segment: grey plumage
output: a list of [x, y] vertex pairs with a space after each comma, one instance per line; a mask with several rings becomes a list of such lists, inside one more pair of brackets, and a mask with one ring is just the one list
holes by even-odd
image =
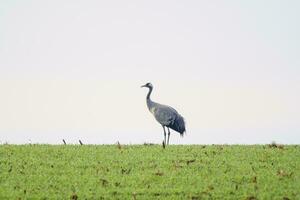
[[165, 127], [167, 127], [168, 131], [168, 139], [167, 144], [169, 144], [170, 131], [169, 128], [170, 128], [180, 133], [182, 137], [185, 131], [186, 131], [184, 118], [173, 108], [169, 106], [160, 104], [152, 101], [150, 97], [151, 93], [152, 93], [153, 87], [151, 83], [146, 84], [141, 87], [145, 87], [149, 88], [149, 91], [146, 98], [147, 106], [149, 110], [154, 116], [157, 121], [161, 124], [164, 130], [164, 141], [166, 145], [166, 136]]

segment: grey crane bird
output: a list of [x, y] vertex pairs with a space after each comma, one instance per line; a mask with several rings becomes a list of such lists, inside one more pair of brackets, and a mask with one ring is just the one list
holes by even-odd
[[[173, 108], [169, 106], [160, 104], [152, 101], [150, 97], [151, 94], [153, 90], [153, 86], [151, 83], [147, 83], [144, 85], [140, 87], [147, 87], [149, 90], [146, 99], [147, 106], [149, 110], [154, 116], [157, 121], [162, 125], [164, 132], [164, 139], [163, 143], [165, 144], [169, 144], [170, 132], [169, 128], [180, 133], [182, 137], [185, 131], [186, 131], [184, 118]], [[166, 132], [165, 127], [167, 127], [168, 133], [168, 138], [166, 142]]]

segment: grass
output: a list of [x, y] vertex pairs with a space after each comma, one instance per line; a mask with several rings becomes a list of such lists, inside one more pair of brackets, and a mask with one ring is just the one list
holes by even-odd
[[0, 199], [243, 199], [247, 200], [264, 199], [300, 199], [300, 146], [254, 145], [250, 146], [228, 145], [195, 145], [169, 146], [165, 149], [157, 145], [130, 145], [126, 146], [112, 145], [85, 145], [81, 146], [73, 145], [0, 145]]

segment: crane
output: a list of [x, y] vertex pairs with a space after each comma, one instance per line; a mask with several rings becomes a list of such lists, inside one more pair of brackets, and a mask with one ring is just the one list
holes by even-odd
[[[150, 83], [146, 83], [146, 84], [141, 86], [141, 87], [145, 87], [149, 89], [146, 99], [147, 106], [149, 110], [154, 116], [156, 120], [157, 121], [162, 125], [164, 133], [164, 137], [163, 146], [165, 146], [165, 144], [169, 144], [170, 132], [169, 128], [180, 133], [180, 136], [183, 136], [185, 131], [186, 131], [184, 118], [173, 108], [169, 106], [157, 103], [152, 101], [150, 97], [151, 94], [153, 90], [153, 85]], [[166, 142], [166, 132], [165, 127], [167, 127], [168, 133], [168, 138]]]

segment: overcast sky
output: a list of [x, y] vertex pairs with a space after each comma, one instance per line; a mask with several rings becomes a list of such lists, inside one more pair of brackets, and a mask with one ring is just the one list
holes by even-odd
[[176, 133], [171, 134], [171, 143], [181, 144], [232, 143], [247, 144], [275, 142], [293, 144], [300, 144], [300, 138], [300, 5], [299, 1], [257, 1], [128, 1], [25, 1], [0, 1], [0, 143], [61, 143], [63, 138], [72, 143], [76, 143], [79, 139], [87, 143], [140, 143], [149, 142], [160, 143], [163, 139], [163, 130], [147, 109], [145, 99], [148, 89], [139, 87], [146, 82], [152, 82], [154, 89], [152, 99], [157, 102], [173, 106], [186, 118], [188, 134], [183, 139]]

